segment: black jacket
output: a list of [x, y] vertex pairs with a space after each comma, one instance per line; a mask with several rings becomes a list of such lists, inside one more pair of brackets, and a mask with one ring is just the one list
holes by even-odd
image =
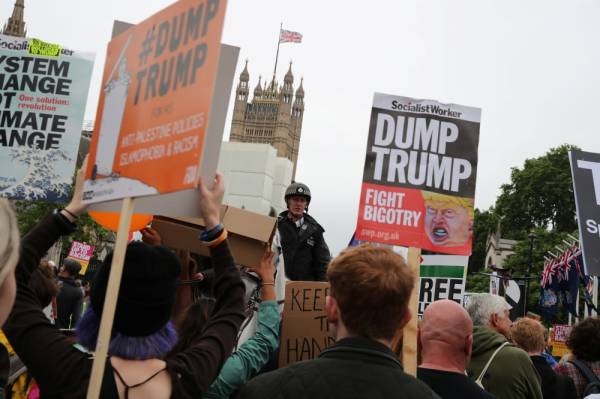
[[531, 356], [531, 359], [535, 368], [538, 372], [541, 378], [541, 385], [543, 397], [545, 399], [577, 399], [577, 394], [573, 380], [569, 377], [556, 374], [555, 372], [542, 356]]
[[432, 390], [419, 380], [403, 372], [402, 367], [391, 350], [378, 342], [365, 338], [354, 337], [341, 340], [321, 353], [318, 359], [296, 363], [287, 367], [262, 375], [250, 381], [239, 393], [237, 397], [244, 399], [276, 399], [326, 398], [330, 399], [367, 398], [403, 398], [407, 399], [418, 398], [439, 398]]
[[329, 250], [323, 236], [324, 230], [312, 217], [307, 214], [304, 215], [304, 224], [299, 228], [287, 216], [288, 211], [283, 211], [278, 218], [278, 228], [283, 252], [286, 276], [293, 281], [326, 281], [326, 276], [327, 266], [331, 258]]
[[65, 329], [74, 328], [81, 315], [83, 302], [83, 292], [81, 288], [73, 278], [63, 277], [58, 277], [59, 281], [60, 291], [56, 298], [57, 306], [57, 316], [56, 323], [57, 327]]

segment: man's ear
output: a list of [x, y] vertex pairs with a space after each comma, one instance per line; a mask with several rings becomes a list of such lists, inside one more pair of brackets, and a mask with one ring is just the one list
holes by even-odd
[[337, 324], [339, 321], [339, 310], [336, 299], [331, 296], [327, 295], [329, 296], [326, 296], [325, 308], [327, 319], [329, 323]]
[[468, 359], [470, 359], [472, 351], [473, 337], [472, 333], [465, 338], [465, 355], [466, 355]]
[[489, 325], [494, 328], [498, 325], [498, 316], [496, 313], [492, 313], [490, 317]]
[[412, 315], [412, 313], [408, 307], [406, 307], [405, 310], [401, 323], [400, 328], [401, 329], [405, 327], [411, 319]]

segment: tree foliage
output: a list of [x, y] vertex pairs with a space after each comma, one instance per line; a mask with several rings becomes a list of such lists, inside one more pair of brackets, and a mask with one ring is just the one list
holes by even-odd
[[469, 259], [468, 269], [470, 273], [478, 271], [485, 268], [486, 246], [488, 235], [492, 232], [496, 230], [499, 219], [493, 208], [489, 210], [481, 211], [475, 208], [473, 231], [473, 246], [472, 253]]
[[[492, 270], [486, 269], [481, 272], [472, 273], [467, 276], [466, 292], [475, 293], [485, 293], [489, 292], [490, 278], [487, 274], [491, 274]], [[480, 274], [482, 273], [487, 273], [485, 274]]]
[[522, 168], [512, 168], [511, 177], [511, 182], [501, 186], [501, 193], [496, 202], [495, 209], [496, 214], [501, 217], [502, 230], [504, 238], [518, 239], [524, 239], [531, 229], [538, 228], [567, 232], [574, 231], [577, 227], [575, 215], [575, 205], [573, 193], [568, 151], [578, 147], [566, 144], [559, 147], [550, 149], [546, 154], [537, 158], [526, 160]]

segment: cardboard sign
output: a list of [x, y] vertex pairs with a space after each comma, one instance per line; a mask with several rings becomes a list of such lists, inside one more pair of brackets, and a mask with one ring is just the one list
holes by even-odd
[[559, 342], [551, 342], [552, 351], [552, 356], [563, 358], [562, 357], [567, 354], [571, 352], [570, 351], [566, 344], [567, 343]]
[[98, 123], [95, 129], [90, 151], [89, 165], [86, 175], [84, 200], [89, 203], [132, 197], [169, 193], [195, 187], [199, 174], [199, 167], [203, 151], [220, 51], [220, 41], [226, 5], [226, 1], [206, 0], [180, 0], [139, 24], [126, 30], [111, 41], [108, 47], [103, 82], [96, 119]]
[[452, 104], [444, 104], [430, 100], [422, 100], [376, 93], [373, 102], [360, 202], [356, 236], [358, 240], [373, 241], [410, 247], [415, 247], [448, 254], [470, 255], [472, 243], [472, 228], [474, 216], [473, 200], [475, 191], [480, 114], [481, 109]]
[[79, 262], [82, 266], [79, 275], [85, 275], [88, 266], [90, 261], [93, 256], [94, 251], [95, 247], [88, 244], [76, 241], [73, 241], [70, 249], [67, 258], [73, 259]]
[[570, 333], [572, 329], [572, 325], [553, 325], [551, 338], [550, 341], [550, 345], [552, 348], [552, 355], [557, 357], [561, 357], [565, 355], [570, 352], [569, 348], [567, 347], [566, 342]]
[[[265, 250], [265, 245], [271, 241], [276, 228], [276, 218], [266, 216], [229, 206], [221, 206], [221, 221], [228, 232], [228, 242], [233, 256], [237, 264], [249, 267], [258, 267]], [[157, 215], [152, 222], [152, 227], [157, 230], [161, 237], [164, 245], [172, 248], [186, 250], [203, 255], [209, 256], [209, 249], [199, 240], [199, 236], [204, 230], [204, 223], [202, 219], [196, 218], [171, 218]]]
[[552, 338], [554, 342], [561, 342], [566, 343], [567, 340], [571, 332], [572, 328], [572, 326], [567, 324], [568, 325], [553, 325], [553, 331]]
[[325, 349], [335, 344], [335, 339], [329, 330], [325, 312], [325, 301], [329, 288], [329, 283], [323, 282], [308, 282], [296, 281], [286, 283], [286, 289], [279, 354], [279, 368], [300, 361], [314, 359]]
[[572, 173], [580, 240], [580, 244], [583, 254], [585, 275], [600, 276], [600, 154], [578, 151], [570, 151], [569, 155]]
[[445, 299], [453, 300], [462, 305], [464, 296], [465, 286], [465, 280], [468, 262], [468, 256], [434, 255], [422, 255], [422, 262], [420, 268], [420, 283], [419, 296], [418, 315], [420, 318], [429, 304], [435, 301]]
[[36, 200], [52, 202], [65, 202], [70, 199], [73, 174], [80, 141], [85, 108], [93, 66], [94, 55], [71, 50], [59, 45], [47, 43], [40, 40], [0, 35], [0, 196], [20, 200]]

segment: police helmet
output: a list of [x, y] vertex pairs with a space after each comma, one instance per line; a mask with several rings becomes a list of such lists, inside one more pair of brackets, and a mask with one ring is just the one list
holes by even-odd
[[288, 186], [285, 192], [285, 198], [286, 203], [289, 198], [293, 196], [301, 196], [306, 198], [307, 204], [310, 203], [311, 198], [311, 194], [310, 190], [308, 186], [302, 183], [294, 182]]

